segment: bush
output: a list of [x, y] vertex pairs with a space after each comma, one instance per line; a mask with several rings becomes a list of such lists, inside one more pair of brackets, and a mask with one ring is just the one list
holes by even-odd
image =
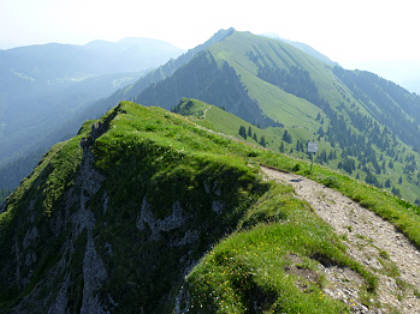
[[328, 187], [333, 188], [339, 188], [340, 185], [336, 177], [329, 176], [324, 179], [322, 179], [321, 183]]
[[298, 163], [297, 163], [293, 166], [292, 171], [295, 172], [296, 172], [300, 170], [301, 169], [301, 165]]

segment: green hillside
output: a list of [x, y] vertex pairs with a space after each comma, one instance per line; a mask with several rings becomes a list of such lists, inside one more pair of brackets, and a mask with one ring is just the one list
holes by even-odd
[[164, 79], [140, 90], [134, 98], [137, 102], [169, 108], [183, 97], [196, 98], [223, 108], [251, 124], [267, 129], [273, 128], [273, 138], [270, 148], [280, 149], [281, 143], [273, 139], [280, 133], [278, 127], [285, 127], [292, 136], [292, 143], [280, 150], [305, 159], [305, 152], [301, 145], [311, 139], [319, 142], [321, 148], [317, 161], [336, 169], [342, 169], [352, 176], [390, 191], [420, 205], [420, 172], [418, 166], [420, 160], [418, 140], [420, 136], [420, 97], [368, 72], [348, 71], [337, 66], [333, 67], [284, 42], [255, 35], [248, 32], [233, 31], [195, 55], [191, 60]]
[[[330, 143], [323, 138], [315, 137], [306, 128], [290, 127], [286, 126], [282, 127], [270, 127], [263, 129], [257, 127], [220, 108], [195, 99], [183, 98], [179, 104], [173, 108], [173, 111], [187, 116], [192, 116], [197, 118], [196, 123], [213, 130], [233, 136], [254, 145], [261, 145], [261, 138], [264, 137], [264, 147], [276, 152], [284, 153], [294, 158], [298, 158], [304, 160], [309, 160], [307, 153], [307, 142], [315, 139], [319, 145], [319, 150], [315, 157], [315, 162], [322, 165], [335, 169], [339, 169], [343, 174], [349, 174], [360, 179], [367, 179], [365, 170], [361, 167], [359, 162], [353, 158], [347, 157], [345, 151], [338, 147], [332, 147]], [[383, 188], [398, 195], [401, 195], [412, 202], [417, 200], [419, 191], [417, 178], [411, 178], [405, 174], [406, 172], [407, 163], [405, 159], [396, 159], [383, 157], [381, 165], [382, 169], [386, 168], [378, 175], [373, 168], [370, 179], [374, 181], [368, 183], [380, 185]], [[246, 137], [242, 136], [238, 133], [242, 126], [246, 131]], [[409, 151], [408, 146], [402, 146]], [[401, 176], [402, 182], [398, 182]], [[285, 132], [290, 135], [286, 137]]]
[[[98, 312], [131, 313], [141, 311], [149, 313], [171, 313], [178, 307], [186, 307], [192, 312], [217, 312], [224, 313], [258, 311], [321, 313], [347, 312], [351, 307], [322, 293], [326, 278], [308, 280], [301, 274], [287, 272], [297, 258], [301, 261], [303, 269], [316, 274], [320, 260], [347, 267], [360, 275], [364, 283], [359, 301], [373, 308], [379, 304], [367, 300], [376, 298], [377, 276], [348, 255], [340, 238], [320, 219], [304, 201], [296, 199], [290, 187], [262, 180], [256, 162], [261, 162], [289, 170], [300, 162], [300, 173], [308, 168], [305, 163], [231, 140], [196, 126], [196, 117], [183, 117], [155, 107], [148, 108], [124, 101], [100, 120], [86, 122], [76, 138], [56, 145], [42, 160], [34, 171], [8, 199], [0, 218], [0, 312]], [[419, 211], [378, 190], [366, 187], [358, 197], [380, 215], [392, 214], [392, 219], [415, 243], [419, 243]], [[344, 191], [357, 182], [319, 167], [316, 179], [331, 181], [331, 176], [336, 176], [336, 187]], [[388, 212], [380, 212], [378, 204], [385, 197]]]

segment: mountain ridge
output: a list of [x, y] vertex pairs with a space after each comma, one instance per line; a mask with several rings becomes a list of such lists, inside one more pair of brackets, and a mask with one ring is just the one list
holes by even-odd
[[[342, 69], [338, 66], [332, 67], [281, 41], [257, 36], [251, 33], [235, 31], [228, 36], [208, 47], [206, 51], [196, 55], [191, 61], [180, 68], [171, 76], [151, 85], [131, 99], [147, 105], [156, 105], [168, 108], [184, 96], [195, 98], [221, 106], [255, 125], [272, 126], [276, 123], [291, 128], [301, 128], [300, 140], [305, 141], [316, 138], [324, 140], [329, 143], [325, 153], [334, 152], [336, 145], [342, 153], [346, 164], [355, 163], [355, 167], [362, 170], [358, 175], [379, 186], [388, 185], [390, 177], [383, 176], [380, 182], [373, 176], [386, 174], [387, 169], [379, 166], [386, 158], [386, 163], [397, 161], [404, 163], [403, 159], [410, 160], [410, 166], [401, 172], [405, 196], [414, 202], [419, 191], [415, 178], [418, 172], [417, 165], [420, 161], [420, 156], [416, 151], [419, 144], [413, 134], [419, 133], [419, 121], [413, 121], [405, 110], [405, 99], [410, 100], [410, 115], [418, 114], [420, 107], [418, 103], [420, 98], [402, 89], [395, 88], [384, 80], [371, 75], [367, 79], [371, 87], [370, 91], [363, 91], [361, 80], [348, 81], [341, 73], [359, 73]], [[241, 97], [234, 95], [236, 89], [228, 86], [227, 81], [241, 87]], [[385, 95], [381, 98], [372, 91], [380, 88]], [[129, 93], [136, 94], [134, 87]], [[229, 71], [223, 72], [223, 69], [234, 69]], [[389, 99], [388, 104], [382, 99]], [[343, 165], [335, 164], [335, 168]]]
[[[386, 307], [388, 303], [380, 304], [374, 300], [385, 291], [373, 268], [355, 260], [344, 248], [344, 240], [334, 233], [333, 229], [317, 217], [310, 205], [294, 196], [293, 189], [288, 186], [264, 180], [259, 171], [259, 163], [264, 162], [283, 170], [296, 171], [321, 181], [330, 186], [358, 196], [358, 200], [381, 216], [392, 215], [391, 222], [402, 227], [409, 238], [420, 244], [419, 224], [420, 210], [384, 192], [320, 167], [312, 175], [309, 171], [309, 164], [234, 141], [196, 126], [196, 121], [155, 107], [145, 107], [129, 102], [122, 102], [99, 120], [85, 122], [76, 137], [55, 146], [41, 161], [36, 169], [7, 200], [0, 211], [0, 282], [5, 289], [0, 290], [0, 310], [13, 313], [46, 312], [104, 312], [126, 313], [142, 311], [153, 313], [179, 313], [203, 309], [207, 312], [260, 310], [325, 313]], [[332, 278], [318, 278], [323, 268], [333, 272], [338, 265], [360, 280], [354, 287], [361, 293], [348, 300], [327, 293], [326, 283], [334, 282]], [[388, 200], [388, 212], [382, 211], [381, 200]], [[397, 280], [398, 275], [386, 272], [388, 280]], [[414, 289], [410, 285], [404, 293], [411, 295]], [[396, 284], [395, 293], [402, 293]], [[306, 269], [302, 273], [294, 269]], [[305, 279], [310, 273], [312, 280]]]

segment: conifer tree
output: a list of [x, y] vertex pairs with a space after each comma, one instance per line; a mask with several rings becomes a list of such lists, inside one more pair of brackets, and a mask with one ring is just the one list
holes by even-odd
[[283, 142], [280, 144], [279, 151], [282, 153], [284, 153], [285, 149], [284, 147], [284, 143]]
[[266, 141], [264, 136], [261, 136], [259, 143], [261, 146], [266, 147]]
[[290, 144], [292, 141], [292, 136], [289, 134], [287, 130], [285, 130], [283, 136], [283, 140], [288, 143]]
[[247, 135], [246, 130], [244, 126], [240, 126], [239, 131], [238, 130], [239, 135], [245, 139], [247, 138]]

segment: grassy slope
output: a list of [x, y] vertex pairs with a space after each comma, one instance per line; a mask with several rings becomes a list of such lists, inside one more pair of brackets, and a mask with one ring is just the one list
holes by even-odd
[[[348, 308], [341, 303], [326, 297], [322, 291], [325, 279], [321, 276], [312, 281], [299, 275], [286, 272], [292, 263], [291, 256], [296, 254], [301, 260], [300, 267], [310, 272], [316, 269], [315, 255], [324, 256], [335, 264], [349, 267], [363, 275], [368, 290], [374, 291], [377, 279], [346, 255], [338, 237], [332, 232], [331, 228], [318, 218], [307, 204], [295, 198], [291, 187], [276, 184], [251, 208], [239, 225], [238, 230], [220, 243], [208, 254], [201, 261], [187, 277], [186, 288], [192, 297], [188, 309], [201, 308], [206, 312], [231, 313], [246, 313], [252, 309], [256, 312], [295, 313], [330, 313], [347, 312]], [[305, 287], [303, 291], [297, 287], [297, 283]]]
[[[270, 84], [270, 87], [264, 86], [260, 81], [259, 88], [254, 88], [254, 84], [260, 79], [257, 77], [258, 69], [257, 65], [251, 60], [248, 54], [252, 51], [260, 53], [261, 60], [257, 61], [261, 64], [265, 63], [280, 69], [287, 69], [292, 66], [298, 66], [304, 68], [308, 73], [317, 86], [321, 96], [333, 106], [337, 106], [342, 102], [346, 101], [355, 103], [362, 112], [367, 113], [357, 100], [353, 98], [350, 92], [343, 83], [337, 79], [332, 70], [332, 68], [292, 46], [276, 40], [254, 35], [247, 32], [236, 32], [231, 36], [227, 37], [224, 41], [216, 44], [210, 48], [210, 51], [221, 60], [225, 60], [234, 67], [247, 87], [252, 98], [256, 99], [263, 109], [270, 111], [272, 104], [278, 102], [275, 98], [279, 94], [273, 91], [279, 88]], [[320, 109], [312, 104], [297, 97], [294, 97], [293, 101], [284, 103], [284, 110], [288, 107], [295, 106], [301, 107], [308, 115]], [[345, 91], [345, 97], [339, 92], [339, 88]], [[298, 116], [294, 119], [298, 121], [302, 118]], [[259, 89], [264, 88], [264, 93]]]
[[[306, 141], [316, 139], [307, 128], [301, 127], [287, 127], [283, 128], [273, 127], [261, 129], [215, 106], [207, 104], [201, 101], [192, 99], [184, 98], [178, 106], [183, 108], [180, 113], [186, 115], [192, 115], [198, 118], [196, 122], [206, 127], [225, 134], [238, 137], [238, 131], [240, 126], [244, 126], [248, 130], [249, 126], [257, 134], [258, 141], [262, 135], [265, 137], [267, 143], [266, 147], [274, 151], [278, 151], [282, 142], [285, 148], [285, 152], [294, 158], [307, 159], [306, 153], [298, 152], [295, 150], [297, 140]], [[386, 172], [376, 176], [380, 182], [385, 182], [386, 178], [390, 178], [392, 186], [398, 187], [401, 191], [403, 197], [413, 203], [418, 197], [419, 186], [412, 182], [409, 182], [403, 170], [404, 166], [404, 156], [413, 151], [400, 141], [401, 148], [406, 150], [405, 154], [401, 154], [402, 158], [396, 161], [390, 158], [385, 155], [383, 160], [388, 164], [392, 160], [394, 165], [393, 169], [387, 167]], [[338, 161], [339, 163], [341, 151], [338, 147], [332, 148], [331, 144], [322, 139], [317, 141], [319, 145], [319, 152], [324, 150], [328, 153], [334, 149], [338, 154], [338, 159], [328, 161], [327, 166], [333, 169], [337, 169]], [[285, 128], [292, 136], [292, 144], [285, 143], [282, 139]], [[353, 173], [353, 178], [358, 174], [362, 179], [365, 175], [360, 169], [356, 169]], [[252, 139], [248, 137], [245, 141], [252, 144], [259, 144]], [[194, 104], [186, 109], [185, 105], [190, 99]], [[397, 179], [401, 176], [404, 178], [403, 183], [399, 184]], [[388, 187], [388, 191], [392, 190]]]
[[[238, 117], [220, 108], [195, 99], [187, 98], [183, 98], [179, 104], [172, 110], [183, 115], [190, 116], [190, 120], [196, 118], [195, 122], [212, 130], [237, 137], [239, 128], [245, 126], [247, 133], [250, 126], [253, 134], [256, 133], [257, 141], [247, 135], [246, 139], [241, 138], [241, 140], [251, 144], [258, 144], [262, 136], [264, 136], [267, 144], [266, 147], [276, 151], [282, 142], [282, 138], [284, 133], [285, 128], [273, 127], [262, 129], [245, 121]], [[310, 134], [305, 128], [286, 128], [291, 133], [293, 138], [310, 138]], [[289, 146], [294, 146], [296, 143], [296, 139], [295, 141]]]
[[[210, 47], [209, 50], [220, 62], [225, 61], [229, 63], [241, 77], [241, 81], [246, 87], [251, 98], [255, 100], [266, 115], [282, 123], [287, 127], [293, 127], [297, 137], [304, 141], [313, 139], [320, 126], [326, 131], [329, 124], [328, 118], [323, 116], [324, 124], [315, 121], [315, 117], [321, 110], [313, 104], [303, 99], [290, 94], [271, 84], [257, 77], [258, 69], [256, 62], [261, 65], [266, 64], [279, 69], [286, 69], [291, 66], [297, 66], [305, 69], [317, 87], [322, 98], [327, 101], [336, 112], [344, 118], [348, 127], [356, 134], [360, 134], [359, 130], [353, 126], [348, 111], [357, 112], [364, 116], [372, 118], [371, 109], [355, 98], [347, 86], [337, 78], [332, 68], [319, 61], [296, 48], [282, 42], [254, 35], [247, 32], [236, 32], [222, 41]], [[413, 175], [403, 174], [404, 160], [409, 155], [414, 155], [417, 163], [420, 164], [420, 155], [407, 145], [398, 140], [395, 148], [400, 157], [396, 162], [400, 164], [394, 169], [389, 168], [385, 174], [381, 173], [378, 177], [379, 182], [383, 184], [387, 178], [392, 178], [392, 185], [400, 190], [403, 197], [412, 201], [419, 199], [420, 187]], [[331, 149], [331, 145], [322, 140], [320, 144], [321, 149], [325, 149], [328, 154]], [[357, 170], [351, 175], [363, 177], [367, 174], [361, 170]], [[260, 55], [258, 61], [250, 60], [250, 52]], [[385, 154], [383, 157], [387, 164], [393, 159]], [[328, 166], [337, 167], [339, 161], [331, 161]], [[371, 106], [376, 106], [378, 111], [382, 112], [380, 105], [372, 103]], [[399, 176], [403, 176], [403, 184], [398, 183]], [[375, 146], [377, 156], [383, 153]], [[301, 153], [299, 157], [305, 157]], [[369, 171], [374, 172], [373, 167]]]
[[[308, 176], [317, 181], [332, 186], [347, 196], [355, 200], [374, 212], [393, 223], [410, 238], [413, 243], [420, 247], [420, 208], [392, 195], [388, 191], [379, 189], [336, 171], [317, 165], [313, 174], [309, 174], [309, 163], [283, 154], [277, 154], [270, 151], [265, 151], [256, 158], [257, 161], [287, 172], [296, 171], [296, 163], [300, 165], [298, 173]], [[238, 130], [240, 125], [249, 126], [246, 122], [216, 107], [194, 100], [191, 112], [197, 114], [194, 116], [200, 116], [194, 108], [207, 108], [205, 119], [199, 119], [191, 118], [196, 122], [219, 132], [238, 137]], [[270, 144], [272, 139], [269, 134], [275, 130], [269, 129], [260, 130], [251, 125], [258, 133], [263, 134], [268, 138]], [[281, 141], [280, 136], [276, 135], [274, 141]], [[398, 164], [395, 171], [402, 170]], [[184, 104], [188, 103], [188, 99], [184, 99]], [[207, 114], [210, 112], [215, 112], [212, 114]]]
[[[290, 188], [279, 184], [263, 182], [256, 167], [251, 166], [255, 155], [264, 157], [264, 151], [202, 130], [187, 118], [172, 114], [160, 108], [147, 108], [123, 101], [116, 110], [117, 114], [110, 124], [110, 129], [95, 142], [93, 149], [97, 167], [108, 177], [104, 187], [110, 198], [107, 214], [103, 215], [102, 194], [98, 194], [91, 203], [97, 220], [95, 243], [107, 266], [112, 268], [112, 274], [99, 295], [110, 293], [120, 305], [120, 313], [145, 306], [144, 310], [167, 312], [179, 285], [174, 273], [178, 268], [176, 261], [187, 252], [169, 249], [167, 240], [146, 241], [147, 237], [135, 227], [141, 199], [144, 195], [150, 201], [155, 217], [166, 217], [168, 206], [179, 200], [186, 211], [195, 215], [190, 228], [207, 228], [199, 247], [194, 247], [193, 254], [201, 256], [211, 243], [217, 242], [229, 230], [235, 232], [213, 249], [193, 271], [186, 282], [191, 295], [191, 306], [206, 302], [205, 306], [223, 313], [235, 311], [241, 312], [250, 307], [247, 297], [257, 291], [262, 308], [283, 311], [331, 312], [348, 311], [343, 304], [326, 296], [321, 291], [323, 279], [308, 283], [300, 275], [286, 273], [283, 266], [290, 263], [288, 256], [293, 253], [304, 261], [304, 268], [313, 269], [317, 266], [316, 256], [322, 256], [336, 264], [350, 267], [365, 277], [366, 291], [375, 291], [376, 278], [347, 255], [339, 239], [326, 224], [316, 218], [309, 205], [295, 198]], [[7, 251], [7, 241], [14, 232], [13, 227], [22, 228], [18, 221], [24, 217], [26, 207], [36, 192], [42, 196], [41, 216], [44, 227], [58, 209], [57, 200], [71, 183], [81, 155], [79, 142], [83, 134], [65, 143], [59, 144], [46, 156], [34, 172], [8, 200], [8, 210], [0, 216], [1, 265], [7, 265], [7, 259], [13, 259]], [[207, 195], [202, 182], [217, 183], [221, 191], [220, 201], [227, 206], [219, 217], [203, 205], [215, 198], [218, 194]], [[30, 286], [34, 286], [48, 271], [55, 258], [37, 268]], [[2, 290], [0, 300], [19, 300], [25, 293]], [[112, 245], [114, 253], [112, 258], [106, 256], [105, 242]], [[295, 287], [301, 281], [306, 282], [307, 288], [304, 292]], [[158, 271], [151, 272], [147, 266], [151, 262], [158, 266]], [[142, 283], [136, 288], [127, 285], [127, 281]], [[171, 301], [159, 299], [167, 293], [172, 296]], [[77, 247], [86, 242], [80, 241], [75, 244], [76, 252], [84, 252]], [[290, 160], [286, 159], [283, 167], [288, 168]], [[47, 261], [41, 250], [38, 256]], [[76, 290], [72, 290], [75, 296], [79, 295]], [[54, 169], [46, 174], [45, 169]], [[6, 304], [0, 304], [0, 308], [5, 308]], [[212, 291], [211, 299], [209, 294], [203, 294]]]
[[[263, 110], [268, 116], [273, 118], [288, 126], [299, 124], [308, 128], [313, 132], [319, 128], [319, 123], [315, 122], [315, 118], [320, 110], [318, 107], [303, 99], [288, 93], [273, 85], [268, 83], [257, 77], [257, 68], [256, 64], [252, 62], [247, 54], [252, 46], [258, 46], [258, 49], [263, 51], [262, 53], [269, 56], [271, 59], [276, 61], [276, 66], [283, 68], [287, 67], [276, 55], [273, 51], [272, 45], [281, 47], [282, 44], [275, 40], [271, 40], [246, 33], [236, 32], [223, 41], [211, 47], [210, 51], [217, 59], [226, 61], [233, 66], [236, 71], [247, 88], [250, 96], [257, 101]], [[286, 54], [285, 59], [291, 62], [293, 62]], [[298, 52], [297, 48], [294, 52]]]

